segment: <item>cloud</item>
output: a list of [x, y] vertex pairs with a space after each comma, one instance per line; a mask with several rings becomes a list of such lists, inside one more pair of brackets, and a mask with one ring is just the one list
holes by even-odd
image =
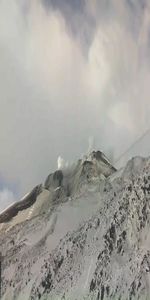
[[113, 150], [114, 157], [118, 157], [122, 151], [126, 148], [149, 126], [149, 114], [150, 110], [149, 99], [150, 93], [149, 88], [150, 74], [149, 47], [149, 16], [150, 12], [148, 1], [123, 1], [113, 0], [108, 3], [104, 1], [85, 1], [81, 9], [72, 9], [71, 0], [69, 9], [65, 0], [65, 10], [62, 1], [57, 1], [57, 5], [44, 5], [42, 1], [27, 1], [1, 0], [0, 5], [0, 109], [0, 172], [6, 180], [16, 182], [20, 186], [19, 191], [21, 196], [36, 184], [44, 180], [48, 173], [57, 168], [56, 162], [60, 152], [65, 160], [72, 161], [86, 151], [88, 136], [94, 136], [98, 148], [108, 153]]
[[9, 190], [6, 188], [4, 188], [4, 189], [0, 191], [0, 211], [2, 211], [3, 210], [15, 201], [15, 198], [13, 192]]

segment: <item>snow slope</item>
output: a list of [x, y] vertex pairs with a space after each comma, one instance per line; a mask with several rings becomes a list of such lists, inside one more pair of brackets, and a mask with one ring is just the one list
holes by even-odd
[[131, 299], [150, 299], [150, 236], [149, 232], [150, 212], [150, 159], [137, 157], [129, 161], [125, 168], [117, 172], [103, 155], [99, 155], [95, 152], [79, 161], [69, 170], [62, 170], [63, 175], [57, 172], [54, 176], [50, 175], [46, 180], [45, 185], [33, 204], [29, 207], [20, 211], [9, 221], [1, 224], [0, 244], [2, 255], [2, 299], [17, 299], [21, 300], [36, 299], [63, 299], [67, 300], [88, 299], [116, 299], [120, 300]]

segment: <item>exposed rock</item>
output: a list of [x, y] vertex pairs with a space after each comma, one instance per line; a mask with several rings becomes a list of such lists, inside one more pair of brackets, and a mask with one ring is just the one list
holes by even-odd
[[[43, 215], [40, 205], [45, 205], [43, 191], [35, 203], [41, 213], [28, 221], [23, 219], [21, 223], [17, 224], [6, 231], [1, 230], [0, 241], [2, 256], [2, 295], [6, 298], [11, 294], [11, 299], [22, 300], [40, 299], [45, 300], [61, 299], [68, 300], [105, 300], [109, 299], [128, 300], [149, 300], [150, 290], [149, 277], [150, 271], [150, 159], [136, 158], [129, 162], [124, 170], [100, 180], [100, 167], [104, 162], [91, 160], [90, 156], [78, 162], [76, 166], [67, 172], [63, 169], [63, 180], [58, 188], [47, 190], [45, 200], [49, 204]], [[68, 183], [71, 196], [66, 197], [65, 189]], [[90, 177], [85, 178], [89, 171]], [[23, 215], [18, 211], [18, 217]], [[59, 176], [54, 179], [59, 180]], [[55, 197], [55, 201], [50, 201]]]
[[64, 190], [66, 194], [67, 197], [71, 196], [72, 194], [76, 192], [85, 180], [91, 180], [94, 178], [107, 177], [116, 172], [116, 170], [111, 164], [104, 154], [102, 152], [98, 151], [93, 151], [93, 152], [79, 160], [78, 159], [78, 163], [67, 169], [62, 170], [58, 170], [47, 177], [44, 186], [47, 190], [55, 189], [61, 186]]
[[46, 179], [44, 186], [47, 189], [55, 188], [59, 187], [63, 185], [63, 172], [60, 170], [58, 170], [48, 176]]
[[0, 214], [0, 223], [7, 222], [11, 220], [12, 218], [18, 214], [18, 212], [24, 210], [28, 208], [35, 203], [36, 200], [38, 195], [42, 192], [42, 184], [41, 184], [39, 185], [38, 185], [22, 200], [18, 202], [17, 202], [10, 206], [10, 207]]

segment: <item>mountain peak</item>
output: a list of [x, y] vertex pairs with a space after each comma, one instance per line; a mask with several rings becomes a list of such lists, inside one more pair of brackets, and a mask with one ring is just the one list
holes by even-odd
[[[130, 160], [124, 169], [117, 171], [101, 151], [93, 151], [81, 159], [75, 164], [62, 170], [57, 170], [48, 176], [44, 185], [38, 187], [22, 201], [24, 206], [28, 198], [36, 195], [36, 199], [29, 207], [22, 207], [15, 216], [6, 220], [1, 225], [0, 243], [3, 260], [2, 297], [12, 299], [23, 299], [27, 300], [36, 299], [56, 299], [73, 300], [78, 299], [82, 300], [113, 299], [149, 299], [149, 290], [150, 257], [149, 244], [150, 238], [149, 231], [150, 217], [149, 213], [150, 187], [150, 159], [137, 157]], [[15, 271], [11, 272], [12, 266]]]
[[105, 155], [100, 151], [93, 151], [85, 156], [76, 163], [62, 170], [58, 169], [54, 173], [50, 173], [47, 177], [44, 184], [40, 184], [35, 187], [24, 197], [19, 201], [13, 204], [4, 210], [0, 215], [0, 223], [7, 222], [17, 215], [21, 211], [33, 206], [37, 198], [41, 192], [45, 189], [49, 191], [53, 192], [57, 189], [57, 195], [60, 188], [61, 195], [63, 193], [65, 197], [69, 197], [78, 190], [80, 185], [82, 185], [84, 179], [89, 181], [90, 179], [101, 176], [107, 177], [117, 170], [111, 165], [111, 164]]

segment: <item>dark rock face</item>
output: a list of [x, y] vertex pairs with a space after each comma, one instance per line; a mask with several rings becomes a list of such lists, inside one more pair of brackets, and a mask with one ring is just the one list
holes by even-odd
[[32, 205], [33, 205], [36, 200], [38, 195], [42, 192], [42, 184], [38, 185], [37, 185], [24, 199], [14, 204], [3, 212], [4, 213], [0, 214], [0, 223], [8, 222], [10, 220], [18, 214], [18, 212], [28, 208]]
[[46, 179], [44, 184], [44, 188], [47, 189], [49, 189], [51, 185], [53, 174], [49, 174]]
[[92, 154], [93, 159], [95, 159], [99, 161], [101, 160], [103, 163], [110, 167], [113, 171], [117, 171], [117, 169], [111, 165], [111, 163], [106, 159], [104, 154], [102, 153], [104, 152], [98, 151], [93, 151]]
[[89, 168], [92, 168], [93, 167], [93, 163], [94, 162], [90, 161], [87, 160], [83, 162], [83, 168], [87, 168], [85, 167]]
[[45, 188], [49, 190], [51, 188], [56, 188], [62, 186], [63, 182], [63, 172], [60, 170], [58, 170], [48, 176], [46, 179], [44, 186]]
[[96, 160], [101, 160], [102, 158], [102, 152], [100, 151], [93, 151], [92, 154], [93, 158], [98, 159]]
[[63, 172], [61, 170], [57, 170], [53, 175], [53, 179], [55, 183], [56, 181], [56, 184], [58, 187], [62, 185], [63, 179]]
[[82, 174], [80, 175], [85, 175], [88, 179], [94, 172], [94, 165], [92, 161], [85, 160], [87, 161], [84, 161], [82, 170]]

